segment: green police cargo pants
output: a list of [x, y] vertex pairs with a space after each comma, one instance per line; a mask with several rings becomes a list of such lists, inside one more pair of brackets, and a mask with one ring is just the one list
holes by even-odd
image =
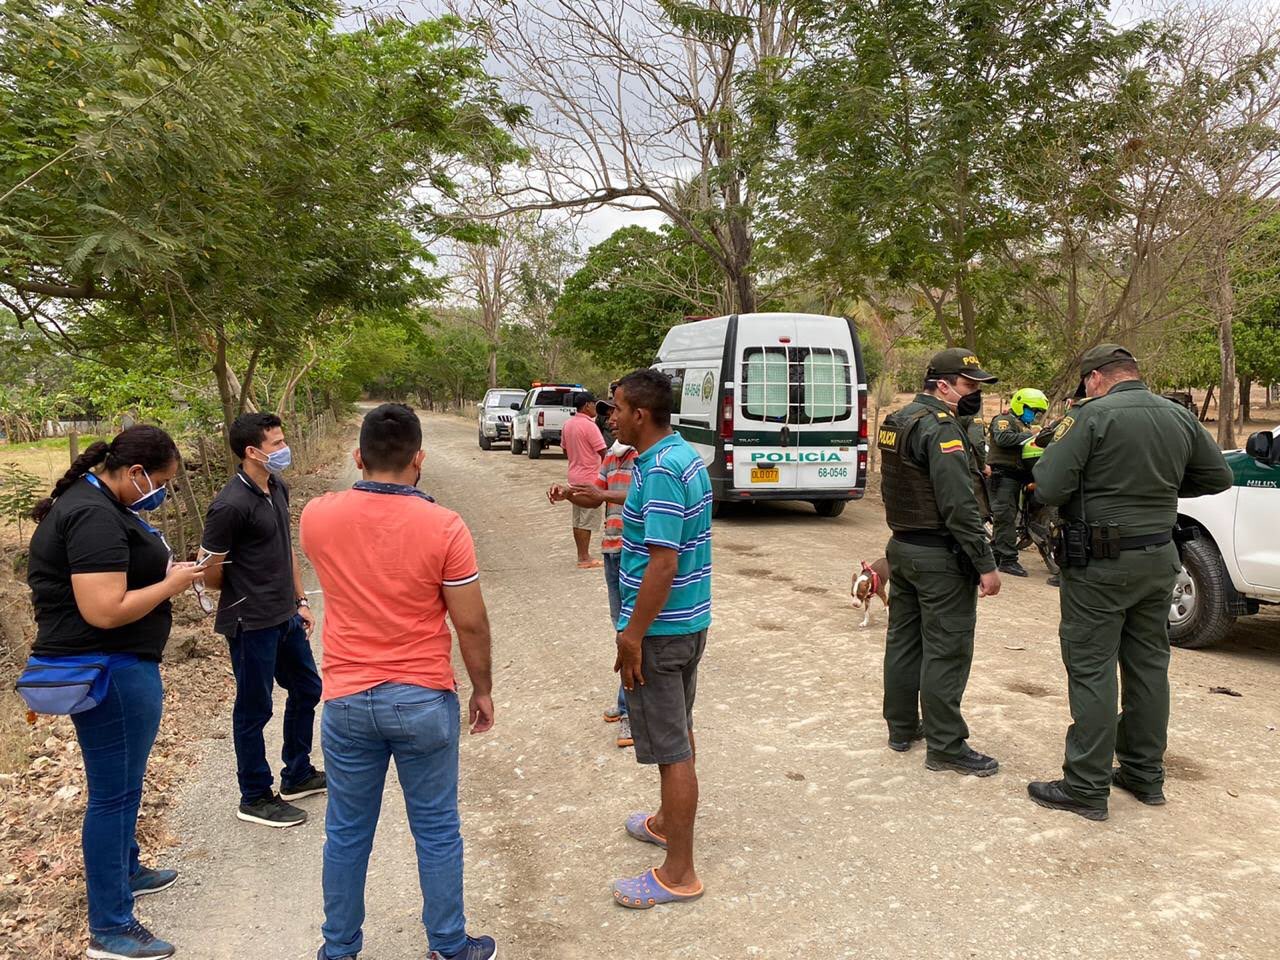
[[954, 757], [960, 755], [970, 734], [961, 712], [961, 703], [969, 676], [973, 653], [977, 586], [950, 549], [920, 546], [891, 539], [886, 552], [891, 569], [889, 614], [884, 666], [884, 715], [891, 739], [909, 740], [916, 729], [922, 711], [929, 753]]
[[992, 549], [998, 564], [1018, 559], [1019, 553], [1017, 545], [1017, 526], [1020, 497], [1023, 486], [1032, 479], [1030, 475], [1023, 477], [1015, 473], [1002, 472], [1003, 468], [994, 468], [989, 483], [993, 523]]
[[1070, 709], [1073, 722], [1067, 733], [1063, 769], [1067, 789], [1079, 802], [1105, 809], [1110, 791], [1113, 757], [1123, 770], [1127, 781], [1139, 790], [1149, 786], [1154, 793], [1163, 783], [1170, 699], [1168, 677], [1170, 655], [1167, 621], [1174, 578], [1181, 566], [1175, 545], [1169, 544], [1122, 552], [1117, 560], [1093, 560], [1087, 567], [1062, 569], [1060, 643], [1067, 674]]

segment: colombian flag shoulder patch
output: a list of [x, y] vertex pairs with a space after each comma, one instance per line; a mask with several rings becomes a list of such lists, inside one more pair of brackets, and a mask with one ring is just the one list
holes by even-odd
[[953, 453], [962, 453], [964, 449], [963, 441], [956, 439], [954, 440], [944, 441], [940, 442], [939, 447], [941, 452], [950, 454]]

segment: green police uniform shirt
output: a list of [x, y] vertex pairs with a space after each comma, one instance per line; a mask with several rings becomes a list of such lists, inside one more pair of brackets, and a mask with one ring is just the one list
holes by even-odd
[[986, 423], [981, 417], [976, 415], [967, 417], [957, 417], [961, 427], [965, 432], [969, 443], [969, 452], [976, 473], [982, 473], [986, 465]]
[[1039, 431], [1026, 426], [1011, 410], [1005, 410], [991, 420], [988, 429], [992, 449], [990, 459], [993, 464], [999, 463], [1005, 466], [1021, 466], [1022, 445]]
[[1063, 506], [1063, 516], [1095, 525], [1119, 524], [1122, 536], [1140, 536], [1171, 531], [1175, 525], [1178, 498], [1214, 494], [1232, 486], [1232, 473], [1213, 438], [1185, 408], [1151, 393], [1140, 380], [1118, 382], [1105, 396], [1078, 402], [1058, 424], [1052, 442], [1034, 468], [1037, 495], [1048, 504]]
[[973, 468], [967, 437], [959, 421], [940, 399], [921, 393], [902, 412], [904, 420], [924, 407], [934, 414], [923, 418], [907, 439], [906, 455], [914, 463], [928, 469], [938, 507], [948, 531], [957, 541], [981, 574], [993, 571], [996, 565], [974, 494]]

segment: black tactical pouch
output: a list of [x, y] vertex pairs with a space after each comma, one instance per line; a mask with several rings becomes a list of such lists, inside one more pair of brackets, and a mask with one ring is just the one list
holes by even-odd
[[951, 545], [950, 548], [955, 555], [962, 572], [975, 584], [980, 583], [981, 577], [978, 571], [972, 560], [969, 556], [958, 543]]
[[1051, 532], [1051, 548], [1054, 560], [1060, 567], [1087, 567], [1090, 557], [1090, 547], [1091, 533], [1088, 525], [1080, 521], [1064, 520], [1060, 519]]
[[1118, 559], [1121, 553], [1120, 534], [1119, 526], [1112, 524], [1089, 527], [1090, 549], [1091, 557], [1097, 559]]
[[1184, 549], [1185, 543], [1200, 539], [1200, 532], [1198, 527], [1175, 527], [1173, 531], [1173, 540], [1178, 551], [1180, 560], [1183, 559]]

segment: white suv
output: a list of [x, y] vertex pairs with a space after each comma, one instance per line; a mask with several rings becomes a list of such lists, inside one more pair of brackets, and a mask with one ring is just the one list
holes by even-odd
[[527, 450], [528, 459], [538, 459], [546, 445], [560, 445], [564, 423], [576, 413], [573, 403], [574, 395], [584, 390], [581, 384], [549, 384], [535, 383], [521, 404], [513, 405], [516, 411], [512, 426], [511, 453], [518, 455]]
[[479, 445], [482, 450], [489, 450], [494, 442], [510, 441], [512, 435], [511, 428], [513, 416], [512, 404], [519, 405], [525, 395], [524, 391], [508, 388], [495, 388], [487, 391], [483, 399], [478, 404], [478, 423]]
[[1261, 603], [1280, 604], [1280, 428], [1251, 435], [1244, 450], [1228, 451], [1225, 455], [1234, 475], [1234, 486], [1217, 495], [1180, 500], [1178, 523], [1179, 531], [1193, 531], [1194, 538], [1183, 544], [1183, 569], [1176, 580], [1169, 616], [1170, 643], [1192, 649], [1212, 646], [1224, 637], [1238, 616], [1257, 613]]

